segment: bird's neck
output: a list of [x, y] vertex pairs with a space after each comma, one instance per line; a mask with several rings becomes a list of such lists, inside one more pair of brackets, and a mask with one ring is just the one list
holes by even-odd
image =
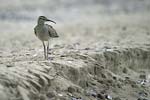
[[40, 26], [44, 25], [44, 21], [40, 20], [38, 20], [38, 25], [42, 25]]

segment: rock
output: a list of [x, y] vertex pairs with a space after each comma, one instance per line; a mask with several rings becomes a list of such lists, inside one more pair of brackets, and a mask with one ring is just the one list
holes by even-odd
[[115, 80], [117, 80], [117, 77], [115, 76], [111, 77]]
[[97, 93], [93, 90], [91, 90], [90, 93], [90, 95], [96, 98], [97, 97]]
[[127, 77], [125, 77], [125, 80], [129, 80], [130, 79], [127, 75]]
[[75, 87], [71, 86], [69, 87], [68, 88], [68, 92], [71, 93], [75, 92], [76, 91]]
[[141, 91], [137, 94], [139, 94], [139, 96], [143, 97], [147, 97], [148, 95], [149, 94], [144, 91]]
[[127, 68], [123, 68], [122, 72], [126, 74], [128, 72]]
[[117, 87], [120, 88], [122, 88], [122, 85], [119, 83], [117, 83]]
[[8, 65], [5, 66], [7, 67], [13, 67], [13, 65], [12, 64], [8, 64]]
[[132, 83], [131, 86], [133, 88], [138, 88], [138, 85], [134, 83]]
[[144, 74], [142, 74], [138, 77], [141, 79], [146, 79], [146, 75]]
[[102, 78], [106, 78], [106, 75], [102, 73], [101, 72], [101, 76]]
[[72, 97], [71, 100], [83, 100], [81, 97], [77, 98], [76, 97]]
[[60, 57], [66, 57], [66, 55], [60, 55]]
[[58, 95], [59, 97], [63, 97], [63, 94], [59, 93]]
[[97, 98], [102, 99], [102, 100], [106, 98], [105, 97], [103, 94], [99, 93], [97, 94]]
[[88, 96], [92, 96], [96, 98], [97, 96], [97, 95], [96, 91], [92, 90], [87, 90], [85, 95]]
[[89, 50], [91, 49], [87, 47], [86, 49], [85, 47], [85, 50]]
[[49, 98], [52, 98], [56, 96], [56, 95], [55, 91], [50, 91], [45, 95]]
[[107, 98], [105, 99], [112, 100], [112, 96], [108, 95], [104, 96]]
[[77, 98], [73, 97], [72, 96], [71, 100], [77, 100]]

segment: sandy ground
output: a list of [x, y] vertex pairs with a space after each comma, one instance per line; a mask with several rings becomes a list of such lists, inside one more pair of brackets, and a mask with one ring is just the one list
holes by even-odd
[[[123, 0], [114, 0], [114, 4], [109, 0], [104, 1], [104, 0], [97, 1], [83, 0], [83, 2], [72, 0], [68, 2], [64, 0], [57, 0], [52, 3], [48, 2], [52, 1], [44, 0], [43, 1], [37, 0], [37, 4], [39, 8], [35, 7], [34, 3], [28, 0], [21, 2], [18, 0], [12, 0], [16, 4], [12, 4], [6, 0], [2, 0], [0, 8], [0, 35], [1, 33], [0, 42], [0, 100], [149, 100], [150, 98], [150, 44], [150, 17], [149, 8], [150, 2], [147, 0], [132, 0], [124, 2]], [[33, 29], [37, 22], [37, 17], [40, 15], [44, 15], [56, 21], [56, 25], [52, 24], [57, 31], [60, 37], [57, 39], [50, 39], [51, 49], [49, 53], [50, 60], [44, 60], [42, 43], [35, 37]], [[55, 7], [56, 4], [60, 4], [60, 8]], [[53, 16], [48, 13], [52, 12]], [[52, 4], [48, 7], [48, 3]], [[85, 2], [86, 6], [82, 6]]]

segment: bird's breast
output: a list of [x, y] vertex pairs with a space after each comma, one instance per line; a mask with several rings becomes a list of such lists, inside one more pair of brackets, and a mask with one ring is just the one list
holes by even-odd
[[44, 27], [42, 28], [37, 29], [37, 37], [42, 41], [48, 41], [50, 37], [48, 31], [48, 30]]

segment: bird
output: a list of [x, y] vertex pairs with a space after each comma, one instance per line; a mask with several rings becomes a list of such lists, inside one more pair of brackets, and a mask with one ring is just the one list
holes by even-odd
[[[34, 28], [34, 32], [36, 36], [36, 38], [37, 36], [40, 41], [41, 39], [44, 49], [44, 56], [46, 60], [48, 60], [48, 56], [49, 46], [49, 40], [52, 38], [58, 38], [59, 37], [56, 31], [51, 25], [47, 24], [44, 23], [48, 21], [49, 21], [55, 24], [56, 24], [56, 22], [47, 18], [48, 17], [43, 16], [39, 16], [37, 22], [37, 24]], [[47, 42], [47, 46], [46, 47], [45, 42]]]

